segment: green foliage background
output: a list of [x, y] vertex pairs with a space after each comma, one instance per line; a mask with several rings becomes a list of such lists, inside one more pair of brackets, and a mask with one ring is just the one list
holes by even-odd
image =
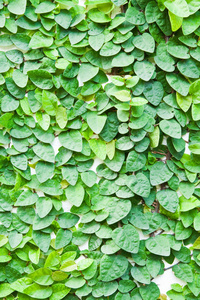
[[[169, 264], [176, 277], [185, 281], [184, 286], [174, 283], [166, 295], [173, 300], [185, 300], [199, 299], [200, 287], [200, 190], [199, 186], [200, 158], [200, 0], [87, 0], [84, 8], [75, 1], [61, 0], [50, 1], [30, 0], [0, 0], [0, 47], [6, 51], [0, 51], [0, 207], [0, 298], [10, 300], [48, 299], [53, 300], [95, 300], [146, 300], [167, 299], [152, 280], [166, 271], [164, 262]], [[101, 160], [95, 172], [91, 170], [95, 157]], [[67, 201], [72, 206], [69, 212], [64, 211], [63, 204]], [[56, 154], [53, 145], [59, 142], [61, 146]], [[88, 250], [81, 250], [81, 246], [88, 241]], [[144, 240], [139, 237], [139, 230], [146, 236]]]

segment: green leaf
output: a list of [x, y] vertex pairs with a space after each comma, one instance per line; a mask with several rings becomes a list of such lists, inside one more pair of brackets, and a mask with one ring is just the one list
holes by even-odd
[[178, 122], [173, 119], [169, 120], [162, 120], [159, 124], [160, 128], [165, 134], [177, 139], [180, 139], [181, 137], [181, 127]]
[[176, 93], [176, 99], [179, 106], [184, 112], [187, 112], [190, 107], [192, 103], [192, 97], [191, 95], [183, 96], [178, 93]]
[[81, 178], [84, 183], [88, 186], [91, 187], [96, 183], [97, 177], [96, 173], [90, 170], [89, 171], [81, 173]]
[[48, 255], [48, 257], [46, 259], [44, 266], [46, 268], [53, 268], [51, 267], [56, 266], [60, 263], [61, 259], [58, 253], [59, 252], [53, 251]]
[[17, 48], [21, 49], [28, 52], [29, 48], [30, 37], [23, 33], [17, 33], [11, 36], [11, 38], [12, 43], [14, 43]]
[[93, 131], [94, 133], [99, 134], [102, 130], [106, 122], [107, 116], [99, 115], [97, 115], [97, 113], [92, 111], [88, 111], [90, 112], [87, 112], [87, 122], [89, 126]]
[[67, 280], [65, 283], [66, 286], [70, 288], [77, 289], [81, 287], [85, 284], [85, 280], [84, 278], [80, 276], [81, 277], [72, 277], [68, 279]]
[[104, 162], [108, 168], [115, 172], [119, 172], [122, 167], [125, 157], [124, 158], [124, 153], [120, 151], [116, 150], [115, 153], [114, 157], [111, 160], [108, 158], [105, 159]]
[[92, 262], [93, 264], [93, 259], [87, 258], [86, 259], [80, 260], [77, 264], [77, 269], [81, 271], [86, 269], [91, 266]]
[[123, 102], [126, 102], [131, 100], [131, 96], [129, 91], [127, 90], [122, 90], [115, 92], [114, 95], [117, 99]]
[[31, 273], [28, 275], [29, 277], [30, 278], [35, 282], [43, 286], [48, 286], [52, 284], [53, 282], [52, 277], [51, 279], [52, 271], [50, 269], [46, 268], [40, 268], [38, 269], [32, 273]]
[[184, 212], [187, 211], [192, 210], [194, 208], [199, 206], [200, 202], [195, 196], [193, 196], [188, 199], [183, 196], [182, 195], [179, 199], [180, 203], [180, 210]]
[[48, 91], [43, 90], [42, 95], [42, 105], [44, 109], [47, 113], [48, 114], [51, 116], [55, 116], [57, 111], [58, 103], [58, 99], [56, 95], [55, 94]]
[[18, 231], [14, 230], [10, 232], [8, 238], [10, 246], [13, 248], [17, 247], [21, 242], [23, 238], [22, 234], [17, 232]]
[[117, 283], [116, 281], [108, 282], [103, 282], [99, 281], [98, 283], [93, 286], [93, 289], [92, 294], [94, 297], [98, 297], [98, 298], [102, 296], [108, 297], [114, 293], [117, 289]]
[[78, 78], [67, 79], [63, 76], [61, 76], [60, 82], [63, 87], [68, 93], [74, 97], [76, 97], [79, 93], [79, 83], [77, 79]]
[[74, 186], [68, 186], [68, 187], [65, 192], [66, 194], [66, 196], [69, 202], [70, 201], [73, 205], [77, 206], [80, 206], [82, 204], [84, 197], [85, 192], [83, 186], [79, 183], [78, 183]]
[[195, 188], [194, 189], [194, 184], [189, 182], [181, 182], [179, 186], [180, 191], [184, 197], [186, 197], [188, 199], [191, 197], [194, 192]]
[[111, 182], [107, 180], [105, 180], [101, 183], [100, 188], [100, 194], [103, 195], [111, 195], [117, 192], [119, 188], [115, 183], [116, 182]]
[[79, 217], [77, 215], [67, 212], [60, 214], [58, 218], [58, 223], [61, 228], [70, 228], [76, 225], [79, 220]]
[[121, 293], [126, 293], [127, 291], [127, 293], [132, 290], [135, 286], [135, 283], [131, 280], [120, 280], [119, 284], [118, 289]]
[[[1, 263], [5, 263], [11, 260], [13, 258], [9, 255], [9, 251], [5, 248], [0, 248], [0, 261]], [[6, 292], [8, 287], [6, 283], [5, 290], [5, 294]], [[0, 286], [0, 292], [1, 290], [1, 286], [3, 285], [3, 288], [2, 288], [4, 291], [4, 284], [2, 284]], [[10, 289], [7, 290], [10, 291]]]
[[185, 228], [182, 223], [181, 221], [180, 221], [176, 223], [175, 232], [175, 236], [176, 240], [180, 241], [183, 240], [187, 239], [191, 236], [192, 232], [192, 228], [188, 227], [190, 228]]
[[88, 13], [88, 17], [94, 22], [101, 23], [106, 23], [111, 21], [111, 19], [105, 14], [104, 13], [104, 12], [97, 9], [97, 8], [94, 8], [90, 9]]
[[36, 230], [40, 230], [46, 228], [51, 225], [53, 220], [54, 220], [54, 216], [50, 215], [48, 215], [41, 219], [38, 215], [36, 215], [33, 222], [33, 229]]
[[36, 166], [35, 171], [36, 169], [36, 175], [39, 182], [42, 183], [46, 181], [50, 178], [53, 177], [55, 168], [54, 164], [52, 163], [47, 162], [39, 161]]
[[39, 199], [37, 201], [36, 206], [37, 212], [40, 218], [43, 218], [51, 211], [52, 207], [52, 200], [50, 198], [46, 197], [39, 197]]
[[134, 57], [131, 55], [129, 55], [123, 52], [118, 53], [113, 59], [112, 62], [112, 67], [125, 67], [131, 65], [134, 61]]
[[170, 248], [169, 239], [168, 241], [167, 236], [162, 235], [158, 235], [158, 236], [153, 237], [146, 240], [145, 243], [146, 248], [152, 253], [161, 256], [169, 256], [170, 254]]
[[168, 0], [166, 0], [164, 3], [165, 7], [171, 12], [175, 15], [179, 17], [184, 17], [184, 18], [189, 16], [190, 14], [189, 8], [187, 2], [184, 0], [177, 0], [173, 1], [173, 3]]
[[82, 150], [82, 137], [79, 131], [75, 130], [69, 130], [71, 131], [61, 133], [58, 138], [62, 146], [63, 146], [69, 150], [71, 150], [77, 152], [81, 152]]
[[49, 144], [41, 143], [37, 143], [33, 148], [34, 153], [40, 158], [45, 161], [50, 162], [54, 162], [55, 160], [55, 156], [53, 147]]
[[131, 76], [127, 78], [126, 81], [126, 87], [129, 88], [136, 86], [139, 80], [140, 79], [136, 76]]
[[112, 160], [114, 158], [115, 152], [115, 141], [112, 141], [106, 144], [106, 152], [109, 159]]
[[145, 18], [143, 13], [138, 10], [134, 7], [129, 7], [126, 12], [125, 18], [127, 19], [125, 20], [132, 24], [137, 25], [143, 25], [145, 22]]
[[89, 140], [89, 143], [90, 147], [97, 157], [101, 159], [101, 160], [105, 160], [107, 152], [106, 149], [106, 145], [105, 141], [103, 141], [99, 139], [93, 139]]
[[75, 166], [66, 166], [68, 167], [63, 167], [62, 170], [62, 174], [64, 179], [68, 181], [68, 183], [69, 183], [74, 186], [76, 183], [78, 179], [78, 172]]
[[[177, 58], [183, 59], [187, 59], [191, 57], [190, 56], [188, 52], [189, 49], [185, 46], [181, 44], [174, 38], [174, 39], [169, 40], [169, 41], [167, 45], [167, 49], [168, 53]], [[172, 74], [168, 74], [168, 75], [172, 75], [176, 77], [179, 77], [179, 75]]]
[[117, 228], [112, 232], [112, 239], [114, 240], [115, 244], [119, 246], [122, 249], [128, 252], [135, 253], [137, 253], [139, 249], [139, 235], [136, 229], [131, 225], [124, 225], [123, 227]]
[[18, 154], [20, 155], [11, 156], [11, 162], [13, 166], [23, 171], [25, 171], [27, 168], [28, 163], [27, 158], [24, 154]]
[[100, 51], [100, 55], [103, 56], [107, 57], [116, 55], [118, 52], [119, 54], [119, 52], [121, 48], [121, 46], [119, 45], [114, 44], [112, 41], [108, 41], [110, 42], [105, 43], [101, 49]]
[[125, 257], [120, 255], [116, 256], [112, 256], [104, 255], [101, 260], [100, 263], [100, 277], [103, 282], [108, 282], [116, 279], [122, 276], [126, 271], [128, 267], [128, 261]]
[[71, 31], [69, 34], [69, 40], [71, 44], [71, 45], [75, 45], [82, 41], [83, 41], [84, 38], [86, 34], [85, 32], [82, 32], [74, 30], [75, 31]]
[[69, 244], [72, 239], [72, 232], [68, 230], [59, 229], [57, 233], [55, 241], [55, 245], [56, 249], [59, 249], [64, 247]]
[[37, 32], [33, 35], [29, 44], [29, 47], [33, 49], [36, 49], [46, 47], [50, 47], [53, 43], [53, 39], [52, 37], [48, 37], [44, 35], [40, 32], [39, 31]]
[[181, 17], [176, 16], [176, 15], [169, 11], [169, 15], [171, 26], [173, 32], [176, 31], [182, 26], [183, 18]]
[[66, 287], [64, 284], [60, 283], [57, 283], [52, 285], [52, 290], [53, 292], [49, 299], [52, 300], [58, 300], [62, 299], [70, 292], [70, 288]]
[[185, 77], [194, 78], [199, 78], [199, 70], [197, 66], [193, 60], [191, 59], [190, 59], [183, 61], [179, 61], [177, 65], [178, 70], [182, 73], [181, 74], [185, 76]]
[[156, 3], [152, 1], [149, 1], [151, 2], [147, 3], [145, 10], [145, 16], [148, 23], [150, 24], [154, 22], [156, 22], [156, 21], [159, 17], [159, 9], [157, 3]]
[[176, 74], [167, 74], [166, 77], [166, 79], [170, 86], [176, 91], [183, 96], [187, 96], [189, 91], [190, 84], [189, 83], [185, 78], [180, 75]]
[[194, 221], [194, 228], [197, 232], [198, 231], [200, 230], [200, 214], [199, 213], [195, 216]]
[[39, 14], [48, 13], [52, 11], [56, 6], [54, 3], [48, 1], [45, 1], [41, 2], [41, 3], [37, 5], [35, 12], [35, 13]]
[[190, 86], [189, 93], [193, 95], [191, 96], [195, 97], [193, 98], [198, 101], [197, 103], [199, 102], [200, 98], [199, 88], [200, 84], [200, 80], [197, 80], [193, 82]]
[[41, 250], [42, 251], [47, 252], [49, 248], [51, 239], [50, 235], [46, 233], [44, 233], [40, 231], [33, 231], [33, 239], [36, 244]]
[[192, 116], [194, 121], [199, 121], [200, 119], [199, 115], [200, 109], [200, 104], [193, 104], [192, 107]]
[[130, 102], [131, 107], [132, 106], [137, 106], [135, 107], [139, 106], [142, 106], [147, 103], [149, 102], [144, 98], [140, 97], [133, 97]]
[[48, 71], [44, 70], [30, 70], [32, 71], [28, 71], [28, 75], [30, 79], [38, 88], [45, 89], [51, 89], [53, 86], [52, 77], [50, 73]]
[[28, 80], [28, 76], [16, 69], [13, 73], [13, 79], [15, 83], [18, 87], [22, 88], [26, 87]]
[[18, 99], [23, 99], [25, 95], [25, 89], [20, 88], [15, 84], [14, 80], [10, 77], [9, 77], [5, 79], [7, 88], [11, 95]]
[[29, 296], [33, 298], [40, 299], [44, 299], [50, 297], [52, 293], [52, 288], [50, 287], [41, 286], [36, 283], [34, 283], [32, 284], [23, 290], [23, 294], [24, 293]]
[[131, 209], [131, 202], [128, 200], [120, 200], [118, 201], [111, 201], [107, 204], [106, 211], [110, 212], [109, 213], [109, 215], [107, 219], [107, 223], [109, 224], [113, 224], [119, 221], [125, 217], [127, 216]]
[[156, 299], [160, 296], [160, 291], [157, 285], [155, 284], [157, 283], [152, 282], [148, 285], [144, 285], [139, 287], [139, 290], [143, 300], [147, 300]]
[[83, 86], [81, 90], [81, 94], [84, 96], [89, 96], [98, 92], [98, 91], [101, 87], [101, 86], [100, 82], [99, 84], [91, 82], [90, 80], [89, 82], [88, 82]]
[[91, 79], [96, 76], [99, 70], [99, 68], [92, 65], [88, 63], [84, 63], [82, 64], [81, 65], [79, 71], [79, 75], [81, 82], [85, 82], [90, 80]]
[[[49, 129], [50, 123], [50, 117], [49, 115], [45, 113], [41, 114], [41, 112], [37, 112], [36, 115], [36, 119], [41, 128], [46, 131]], [[47, 142], [46, 140], [47, 134], [45, 133], [44, 135], [44, 132], [36, 127], [34, 130], [34, 134], [37, 136], [35, 137], [39, 136], [39, 138], [38, 139], [42, 141]], [[50, 142], [52, 139], [51, 137]], [[49, 136], [50, 138], [50, 135]]]
[[150, 192], [150, 185], [149, 181], [145, 175], [141, 173], [137, 173], [136, 176], [136, 180], [133, 185], [129, 185], [129, 180], [130, 176], [128, 177], [127, 184], [132, 191], [136, 194], [141, 196], [142, 197], [147, 198], [149, 196]]
[[111, 254], [113, 254], [120, 250], [120, 247], [119, 247], [115, 244], [113, 240], [108, 240], [105, 245], [104, 244], [101, 248], [102, 253], [110, 255]]
[[158, 45], [156, 51], [156, 57], [155, 55], [154, 59], [156, 63], [159, 67], [160, 68], [166, 72], [173, 72], [175, 68], [174, 66], [175, 62], [171, 55], [168, 53], [166, 44], [164, 43], [162, 43]]
[[189, 147], [188, 147], [191, 152], [195, 154], [200, 154], [200, 143], [196, 143], [189, 145]]
[[107, 119], [104, 127], [100, 135], [101, 138], [107, 142], [109, 142], [113, 140], [117, 134], [118, 132], [119, 121], [115, 112], [109, 112], [107, 115]]
[[65, 108], [63, 107], [58, 107], [56, 111], [56, 120], [58, 124], [61, 129], [64, 129], [67, 123], [67, 113]]
[[9, 283], [1, 283], [0, 288], [0, 293], [1, 297], [6, 297], [12, 293], [13, 293], [14, 290], [12, 289]]
[[160, 131], [158, 126], [154, 128], [153, 132], [149, 133], [150, 142], [150, 146], [153, 148], [155, 148], [159, 145], [160, 135]]
[[151, 278], [149, 273], [146, 267], [137, 267], [135, 266], [131, 268], [131, 274], [134, 279], [135, 280], [141, 283], [146, 284], [150, 284], [150, 278]]
[[70, 11], [66, 10], [61, 10], [59, 14], [55, 15], [55, 20], [57, 24], [59, 24], [62, 28], [67, 29], [68, 29], [72, 20], [71, 14]]
[[29, 190], [25, 190], [27, 191], [23, 191], [17, 199], [16, 203], [15, 201], [15, 206], [24, 206], [31, 205], [35, 203], [37, 201], [38, 197], [36, 193], [33, 193]]
[[139, 154], [135, 151], [130, 151], [132, 152], [129, 152], [126, 162], [126, 166], [127, 172], [133, 172], [137, 171], [141, 169], [145, 166], [146, 160], [146, 158], [144, 154]]
[[8, 241], [8, 238], [4, 235], [0, 235], [0, 247], [4, 246]]
[[169, 180], [173, 175], [173, 173], [168, 169], [167, 165], [160, 161], [158, 162], [157, 162], [151, 167], [150, 172], [150, 181], [153, 186], [155, 186], [163, 183], [169, 181]]
[[150, 34], [146, 33], [142, 33], [144, 34], [134, 37], [133, 43], [135, 47], [141, 50], [149, 53], [153, 53], [155, 49], [155, 42], [153, 38]]
[[193, 275], [192, 270], [190, 266], [186, 264], [180, 263], [180, 264], [173, 266], [173, 268], [172, 269], [176, 277], [179, 278], [184, 281], [188, 282], [192, 282], [193, 280]]
[[148, 259], [146, 264], [148, 272], [149, 272], [152, 277], [156, 277], [159, 273], [161, 269], [161, 261], [159, 259], [155, 259], [155, 257], [154, 256], [150, 256]]
[[138, 77], [145, 81], [149, 81], [152, 77], [154, 73], [155, 69], [155, 66], [151, 63], [149, 61], [145, 61], [145, 60], [141, 62], [139, 61], [137, 61], [134, 65], [134, 71]]
[[199, 25], [198, 26], [200, 18], [199, 11], [195, 12], [197, 13], [191, 15], [188, 17], [183, 19], [183, 22], [182, 27], [183, 33], [184, 35], [188, 35], [192, 33], [197, 29]]
[[10, 64], [4, 52], [0, 51], [0, 64], [1, 62], [0, 69], [0, 73], [2, 73], [7, 72], [10, 68]]
[[171, 212], [174, 213], [178, 207], [179, 203], [179, 199], [177, 193], [169, 189], [165, 189], [167, 190], [162, 190], [157, 192], [157, 199], [159, 202], [166, 210]]
[[96, 51], [100, 50], [104, 43], [104, 34], [98, 34], [100, 35], [89, 36], [89, 40], [88, 40], [91, 47], [93, 49]]
[[27, 1], [25, 0], [10, 0], [8, 6], [8, 10], [12, 13], [16, 15], [23, 15], [25, 13]]

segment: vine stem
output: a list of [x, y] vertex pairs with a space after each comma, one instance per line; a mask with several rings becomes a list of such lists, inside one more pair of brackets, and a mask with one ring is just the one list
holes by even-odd
[[180, 260], [179, 262], [166, 268], [164, 268], [164, 271], [166, 271], [172, 268], [180, 263]]
[[155, 235], [161, 235], [164, 231], [165, 230], [161, 230], [160, 232]]

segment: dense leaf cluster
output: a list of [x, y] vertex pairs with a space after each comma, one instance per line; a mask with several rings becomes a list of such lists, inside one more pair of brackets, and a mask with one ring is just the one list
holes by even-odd
[[[200, 190], [199, 186], [200, 158], [200, 0], [88, 0], [80, 7], [75, 0], [0, 0], [0, 103], [0, 295], [0, 299], [95, 300], [146, 300], [167, 299], [160, 291], [153, 279], [165, 272], [165, 262], [170, 265], [176, 277], [185, 281], [184, 286], [174, 283], [167, 295], [172, 300], [185, 300], [199, 299], [200, 287]], [[100, 162], [95, 171], [91, 170], [97, 157]], [[88, 243], [88, 250], [82, 250], [84, 243]], [[63, 209], [68, 204], [69, 210]]]

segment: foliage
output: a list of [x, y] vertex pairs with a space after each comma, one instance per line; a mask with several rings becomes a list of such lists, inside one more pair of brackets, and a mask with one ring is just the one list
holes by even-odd
[[[200, 154], [200, 0], [86, 0], [85, 7], [78, 5], [77, 0], [0, 0], [0, 48], [0, 156], [0, 299], [12, 300], [16, 299], [83, 300], [103, 299], [118, 300], [147, 300], [166, 299], [153, 279], [167, 271], [165, 263], [169, 264], [175, 276], [185, 282], [184, 286], [174, 283], [167, 294], [170, 299], [199, 299], [200, 287], [200, 192], [199, 188]], [[91, 169], [96, 158], [101, 160], [94, 173]], [[63, 210], [63, 204], [67, 204], [71, 211]], [[83, 250], [88, 242], [88, 250]], [[61, 145], [56, 150], [55, 144]]]

